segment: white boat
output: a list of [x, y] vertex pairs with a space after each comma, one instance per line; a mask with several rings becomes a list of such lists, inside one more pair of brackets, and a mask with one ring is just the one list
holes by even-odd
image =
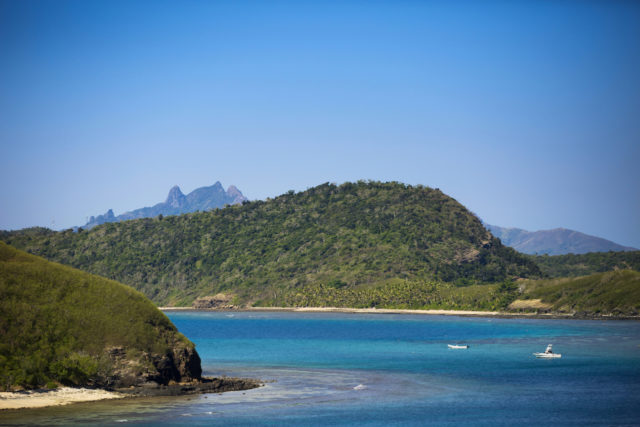
[[467, 349], [470, 347], [467, 345], [456, 345], [448, 344], [448, 348], [453, 349]]
[[537, 358], [546, 358], [544, 359], [561, 358], [562, 356], [563, 355], [557, 353], [553, 353], [552, 346], [552, 344], [549, 344], [546, 349], [545, 352], [541, 353], [533, 353], [533, 355]]

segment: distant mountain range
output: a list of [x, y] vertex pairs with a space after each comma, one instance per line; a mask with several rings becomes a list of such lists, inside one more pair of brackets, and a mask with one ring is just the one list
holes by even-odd
[[91, 216], [89, 220], [83, 227], [88, 229], [100, 224], [142, 218], [155, 217], [159, 215], [175, 215], [199, 211], [205, 211], [230, 205], [242, 203], [246, 198], [239, 189], [232, 185], [225, 191], [219, 181], [211, 186], [198, 188], [185, 196], [177, 185], [170, 190], [166, 200], [151, 207], [146, 207], [127, 212], [115, 217], [113, 210], [109, 209], [105, 214], [96, 217]]
[[539, 254], [560, 255], [572, 253], [579, 254], [594, 252], [623, 251], [635, 251], [639, 249], [620, 245], [608, 240], [594, 236], [589, 235], [573, 230], [562, 228], [558, 228], [550, 230], [542, 230], [532, 232], [517, 228], [508, 228], [487, 224], [485, 225], [491, 233], [502, 241], [502, 243], [515, 249], [520, 252], [528, 254]]

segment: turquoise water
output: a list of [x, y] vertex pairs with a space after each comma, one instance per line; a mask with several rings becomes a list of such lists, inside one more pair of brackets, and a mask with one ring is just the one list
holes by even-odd
[[[195, 343], [202, 359], [205, 374], [256, 377], [267, 381], [265, 387], [248, 391], [173, 398], [136, 399], [114, 402], [100, 402], [0, 415], [0, 423], [57, 424], [91, 423], [104, 424], [244, 425], [251, 424], [274, 425], [290, 424], [307, 425], [446, 425], [466, 423], [476, 425], [550, 424], [561, 425], [638, 425], [640, 421], [640, 323], [628, 321], [598, 321], [472, 318], [410, 315], [312, 313], [270, 313], [170, 312], [169, 317], [184, 334]], [[542, 350], [551, 342], [555, 351], [564, 354], [560, 360], [538, 360], [531, 354]], [[463, 343], [471, 346], [466, 350], [449, 350], [447, 343]]]

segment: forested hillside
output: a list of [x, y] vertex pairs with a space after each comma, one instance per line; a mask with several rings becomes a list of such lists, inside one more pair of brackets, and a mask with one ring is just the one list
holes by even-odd
[[197, 297], [222, 292], [235, 295], [235, 305], [267, 299], [273, 304], [282, 303], [278, 295], [290, 295], [305, 287], [333, 283], [349, 288], [361, 288], [382, 285], [393, 279], [414, 282], [438, 281], [463, 286], [498, 282], [519, 277], [540, 277], [540, 271], [532, 260], [503, 245], [486, 230], [478, 219], [460, 204], [437, 189], [395, 183], [359, 182], [340, 185], [324, 184], [299, 193], [290, 192], [274, 199], [252, 202], [207, 212], [103, 224], [90, 230], [56, 232], [39, 228], [0, 233], [0, 239], [32, 253], [131, 285], [161, 305], [189, 305]]

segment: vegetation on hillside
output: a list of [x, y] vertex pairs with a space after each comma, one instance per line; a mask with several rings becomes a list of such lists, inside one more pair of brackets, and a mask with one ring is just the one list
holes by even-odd
[[588, 275], [594, 273], [628, 269], [636, 271], [640, 271], [640, 251], [631, 251], [629, 252], [595, 252], [583, 254], [572, 254], [552, 256], [545, 255], [537, 256], [529, 256], [529, 258], [537, 264], [545, 275], [545, 276], [554, 278], [563, 277], [574, 277]]
[[40, 228], [0, 233], [0, 239], [32, 253], [131, 285], [161, 305], [189, 305], [196, 297], [224, 293], [236, 295], [236, 303], [273, 299], [273, 294], [294, 295], [300, 290], [339, 281], [349, 289], [374, 288], [395, 279], [414, 283], [449, 282], [464, 286], [498, 282], [519, 277], [539, 277], [540, 271], [532, 260], [503, 245], [486, 230], [478, 219], [460, 204], [440, 191], [421, 186], [408, 186], [397, 183], [359, 182], [340, 185], [324, 184], [299, 193], [290, 192], [279, 197], [206, 212], [104, 224], [91, 230], [56, 232]]
[[526, 280], [521, 285], [523, 294], [517, 297], [526, 300], [538, 299], [547, 304], [550, 311], [559, 312], [622, 315], [638, 315], [640, 311], [640, 272], [628, 270], [619, 270], [602, 273], [597, 273], [582, 277], [535, 280]]
[[146, 357], [154, 354], [163, 355], [177, 348], [193, 350], [193, 344], [178, 332], [169, 319], [142, 294], [124, 285], [28, 254], [0, 242], [0, 390], [18, 387], [31, 388], [61, 384], [70, 385], [98, 385], [113, 372], [113, 361], [107, 355], [109, 347], [121, 349], [129, 363], [141, 358], [141, 369], [151, 369], [152, 360]]
[[517, 296], [517, 287], [513, 282], [505, 281], [499, 284], [487, 285], [476, 285], [460, 287], [448, 283], [430, 282], [412, 282], [396, 279], [377, 285], [357, 288], [342, 286], [338, 283], [321, 284], [308, 286], [268, 297], [255, 304], [260, 306], [315, 307], [383, 308], [398, 309], [446, 309], [469, 310], [504, 310]]

